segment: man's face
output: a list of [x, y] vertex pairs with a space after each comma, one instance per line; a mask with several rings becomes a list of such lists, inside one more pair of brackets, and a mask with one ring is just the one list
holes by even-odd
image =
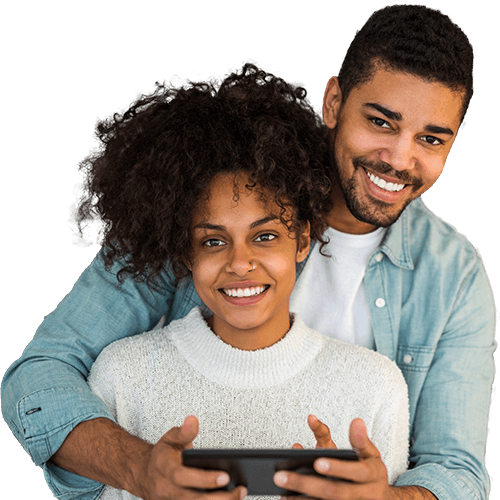
[[448, 154], [456, 136], [461, 120], [462, 94], [451, 90], [441, 83], [429, 82], [409, 74], [378, 69], [370, 81], [352, 90], [344, 103], [340, 103], [338, 80], [334, 78], [330, 80], [325, 96], [324, 118], [331, 131], [334, 165], [337, 171], [340, 190], [337, 194], [336, 205], [344, 203], [353, 216], [352, 223], [353, 227], [360, 222], [374, 226], [387, 226], [395, 222], [405, 207], [432, 186], [442, 172]]

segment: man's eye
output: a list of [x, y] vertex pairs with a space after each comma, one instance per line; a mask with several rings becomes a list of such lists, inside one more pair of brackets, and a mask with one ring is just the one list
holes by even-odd
[[268, 241], [274, 240], [276, 237], [276, 235], [269, 233], [265, 233], [258, 236], [255, 241], [263, 242]]
[[425, 142], [426, 142], [431, 145], [439, 145], [443, 144], [443, 141], [433, 136], [422, 136], [422, 140]]
[[381, 118], [377, 117], [374, 117], [370, 120], [377, 126], [383, 128], [390, 128], [390, 127], [387, 121]]

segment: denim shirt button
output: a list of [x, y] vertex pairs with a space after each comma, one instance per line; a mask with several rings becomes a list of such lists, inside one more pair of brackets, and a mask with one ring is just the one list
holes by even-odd
[[383, 298], [379, 298], [375, 301], [375, 305], [379, 308], [380, 308], [384, 307], [386, 303], [384, 299]]
[[378, 253], [375, 257], [376, 262], [380, 262], [383, 258], [383, 254], [382, 253]]
[[413, 359], [411, 355], [410, 354], [406, 354], [408, 355], [405, 355], [403, 361], [407, 364], [411, 363]]

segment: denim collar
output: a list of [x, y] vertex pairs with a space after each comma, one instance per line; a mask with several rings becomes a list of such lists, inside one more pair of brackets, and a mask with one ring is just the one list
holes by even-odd
[[[395, 223], [391, 225], [379, 250], [386, 254], [393, 264], [401, 268], [409, 270], [414, 270], [414, 265], [411, 256], [410, 248], [411, 224], [411, 220], [414, 215], [414, 207], [418, 206], [422, 203], [420, 197], [409, 204]], [[311, 253], [317, 242], [312, 242], [310, 250], [305, 260], [297, 264], [297, 276], [299, 276], [305, 265]]]
[[402, 213], [396, 222], [392, 224], [379, 250], [384, 252], [393, 264], [404, 269], [411, 270], [415, 269], [411, 256], [410, 247], [411, 227], [410, 229], [412, 215], [414, 217], [414, 208], [413, 203], [416, 206], [421, 203], [420, 198], [412, 202]]

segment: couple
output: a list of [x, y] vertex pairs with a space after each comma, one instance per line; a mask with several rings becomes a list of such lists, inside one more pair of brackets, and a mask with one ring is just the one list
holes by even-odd
[[[329, 480], [280, 476], [287, 488], [321, 498], [465, 498], [486, 498], [488, 481], [483, 462], [487, 415], [493, 367], [493, 305], [487, 279], [478, 257], [468, 243], [428, 212], [418, 198], [438, 178], [467, 108], [472, 91], [472, 50], [462, 32], [442, 15], [426, 8], [392, 7], [376, 12], [354, 39], [338, 76], [327, 84], [323, 112], [332, 178], [324, 179], [324, 162], [314, 159], [324, 148], [303, 137], [302, 122], [295, 123], [296, 142], [306, 145], [300, 156], [303, 172], [286, 182], [297, 182], [301, 190], [274, 185], [248, 167], [251, 178], [209, 176], [196, 192], [192, 184], [154, 196], [129, 176], [132, 187], [111, 185], [119, 176], [115, 168], [107, 178], [106, 162], [114, 162], [113, 141], [128, 141], [127, 119], [151, 121], [140, 105], [133, 114], [101, 128], [109, 153], [88, 160], [90, 192], [99, 194], [98, 207], [110, 222], [103, 252], [84, 273], [72, 292], [45, 322], [23, 356], [5, 375], [3, 393], [5, 418], [38, 463], [43, 464], [54, 491], [96, 499], [102, 486], [70, 474], [68, 470], [142, 495], [140, 485], [157, 472], [146, 468], [154, 456], [162, 462], [161, 473], [174, 467], [172, 455], [196, 436], [196, 424], [191, 418], [154, 447], [112, 424], [109, 408], [89, 392], [84, 378], [100, 351], [112, 341], [150, 329], [163, 315], [169, 324], [202, 303], [189, 278], [176, 286], [173, 277], [191, 270], [197, 292], [210, 288], [195, 278], [211, 266], [196, 267], [195, 251], [186, 254], [186, 241], [196, 242], [196, 230], [233, 229], [233, 225], [208, 223], [213, 214], [235, 212], [237, 232], [248, 226], [244, 214], [271, 209], [263, 219], [292, 243], [300, 273], [289, 307], [305, 324], [325, 334], [370, 347], [398, 362], [408, 385], [410, 408], [410, 470], [401, 474], [394, 486], [389, 486], [381, 443], [376, 448], [358, 419], [352, 424], [351, 441], [362, 457], [353, 474], [354, 483], [336, 482], [337, 492]], [[124, 236], [113, 187], [142, 201], [143, 225], [137, 224]], [[200, 224], [182, 225], [182, 214], [157, 211], [158, 205], [193, 189], [192, 217], [202, 217]], [[283, 341], [302, 335], [314, 346], [313, 333], [297, 319]], [[203, 251], [219, 256], [226, 243], [222, 234], [203, 242]], [[216, 303], [212, 327], [226, 344], [246, 349], [216, 321]], [[322, 424], [312, 416], [308, 421], [321, 445], [332, 445]], [[284, 240], [267, 227], [254, 244], [273, 245]], [[325, 462], [324, 476], [349, 477], [336, 462]], [[247, 292], [272, 296], [272, 282], [258, 283]], [[261, 259], [244, 256], [249, 274], [261, 271]], [[142, 144], [136, 154], [131, 143], [130, 156], [138, 167], [149, 163], [138, 154], [149, 146]], [[164, 227], [176, 246], [145, 237], [162, 234]], [[283, 328], [277, 329], [271, 350], [282, 349]], [[215, 486], [216, 476], [204, 475], [198, 487]], [[139, 173], [150, 178], [161, 165], [149, 161], [150, 170]], [[210, 194], [229, 191], [238, 188], [235, 199]], [[235, 281], [225, 295], [231, 298], [241, 286]], [[316, 243], [308, 253], [307, 227]], [[281, 308], [279, 325], [291, 328]], [[164, 270], [165, 255], [174, 256], [169, 270]], [[221, 152], [217, 159], [222, 165], [229, 156]], [[46, 355], [48, 348], [58, 353], [55, 360]], [[201, 317], [196, 319], [197, 331], [205, 324]], [[48, 358], [42, 374], [40, 355]], [[291, 263], [290, 247], [282, 261]], [[195, 109], [202, 121], [205, 109]], [[241, 233], [230, 236], [247, 242]], [[235, 499], [240, 491], [223, 495]], [[254, 300], [232, 297], [233, 302]], [[329, 227], [320, 232], [323, 219]], [[266, 172], [278, 162], [268, 162]], [[321, 249], [335, 258], [323, 257]], [[212, 297], [201, 296], [206, 305]], [[175, 232], [174, 223], [185, 232]], [[281, 413], [275, 425], [287, 416]], [[234, 97], [241, 106], [241, 94]]]

